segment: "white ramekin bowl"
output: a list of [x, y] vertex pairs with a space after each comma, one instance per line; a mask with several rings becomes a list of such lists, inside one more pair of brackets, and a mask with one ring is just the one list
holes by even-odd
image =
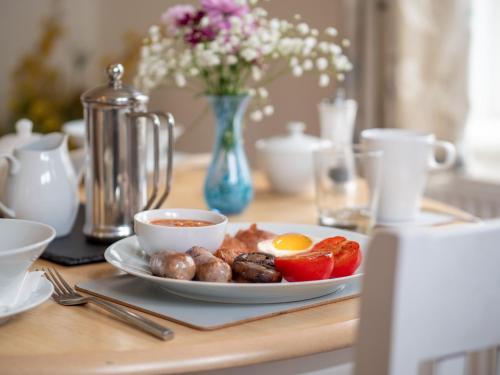
[[[140, 245], [143, 250], [150, 255], [160, 251], [166, 250], [183, 252], [188, 250], [194, 246], [201, 246], [214, 253], [219, 248], [223, 241], [228, 220], [226, 216], [220, 214], [212, 211], [197, 209], [159, 209], [139, 212], [134, 217], [134, 228]], [[151, 224], [151, 221], [160, 219], [180, 219], [201, 220], [213, 222], [213, 225], [198, 227], [173, 227]]]
[[33, 221], [14, 219], [0, 219], [0, 295], [4, 293], [8, 288], [16, 288], [19, 283], [21, 283], [27, 270], [42, 253], [50, 242], [54, 239], [56, 232], [51, 226]]

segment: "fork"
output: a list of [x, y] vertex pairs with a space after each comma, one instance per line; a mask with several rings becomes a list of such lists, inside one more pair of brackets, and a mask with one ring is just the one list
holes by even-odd
[[88, 297], [82, 295], [78, 293], [69, 285], [55, 268], [41, 269], [45, 274], [46, 278], [53, 284], [54, 288], [53, 299], [59, 304], [66, 306], [70, 306], [83, 305], [90, 302], [98, 306], [120, 318], [126, 322], [163, 340], [168, 340], [174, 337], [173, 331], [153, 321], [131, 311], [111, 303], [92, 296]]

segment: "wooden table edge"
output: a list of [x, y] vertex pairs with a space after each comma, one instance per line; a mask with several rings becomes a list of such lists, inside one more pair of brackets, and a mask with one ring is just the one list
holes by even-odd
[[[290, 337], [271, 337], [267, 335], [249, 352], [247, 342], [239, 344], [237, 336], [232, 346], [233, 353], [226, 354], [214, 344], [208, 351], [206, 345], [186, 347], [185, 356], [174, 358], [168, 357], [168, 345], [176, 345], [175, 340], [162, 345], [161, 349], [148, 350], [101, 352], [85, 352], [84, 356], [77, 353], [46, 354], [40, 355], [0, 356], [0, 367], [2, 375], [17, 374], [33, 374], [33, 369], [37, 369], [36, 373], [40, 375], [49, 374], [53, 375], [102, 374], [167, 374], [214, 370], [265, 363], [273, 361], [282, 360], [342, 349], [351, 346], [354, 342], [358, 319], [352, 319], [330, 326], [321, 326], [305, 331], [297, 331], [297, 339], [308, 344], [295, 345], [290, 342]], [[191, 354], [198, 350], [202, 353], [194, 362]]]

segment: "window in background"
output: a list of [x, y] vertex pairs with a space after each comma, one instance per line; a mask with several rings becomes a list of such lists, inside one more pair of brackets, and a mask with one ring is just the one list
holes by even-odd
[[470, 109], [465, 136], [465, 145], [466, 169], [468, 174], [475, 177], [500, 180], [500, 43], [498, 38], [500, 34], [500, 0], [482, 0], [480, 1], [472, 1], [470, 61], [469, 87]]

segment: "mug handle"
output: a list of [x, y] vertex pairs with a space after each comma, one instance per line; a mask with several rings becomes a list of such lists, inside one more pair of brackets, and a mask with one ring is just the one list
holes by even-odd
[[[444, 141], [436, 140], [433, 146], [434, 152], [429, 162], [429, 166], [431, 170], [445, 170], [451, 168], [454, 164], [456, 160], [457, 156], [456, 148], [452, 143]], [[445, 151], [445, 160], [442, 162], [437, 162], [435, 158], [435, 149], [441, 149]]]
[[[6, 154], [0, 154], [0, 160], [5, 159], [8, 163], [8, 174], [11, 176], [15, 175], [19, 172], [20, 168], [20, 162], [14, 157], [10, 155]], [[2, 202], [0, 200], [0, 212], [8, 218], [15, 218], [15, 211], [12, 209], [8, 207]]]

